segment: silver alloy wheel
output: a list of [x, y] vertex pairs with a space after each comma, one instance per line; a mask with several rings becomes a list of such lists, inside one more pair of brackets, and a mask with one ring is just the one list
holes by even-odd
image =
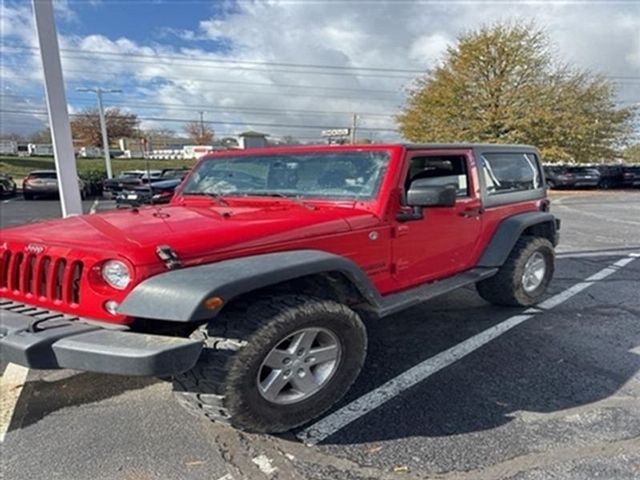
[[308, 398], [316, 393], [328, 383], [338, 368], [342, 354], [341, 343], [333, 332], [323, 328], [314, 327], [299, 330], [288, 336], [277, 344], [266, 356], [258, 372], [257, 383], [258, 389], [263, 398], [275, 404], [290, 404], [299, 402]]
[[529, 258], [525, 264], [522, 279], [523, 290], [528, 293], [535, 291], [542, 283], [545, 276], [547, 267], [545, 259], [542, 253], [536, 250]]

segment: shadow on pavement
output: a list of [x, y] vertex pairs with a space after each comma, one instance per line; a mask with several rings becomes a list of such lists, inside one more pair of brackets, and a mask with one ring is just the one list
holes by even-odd
[[[85, 372], [79, 372], [60, 379], [51, 381], [44, 380], [31, 380], [26, 382], [10, 426], [9, 431], [34, 424], [51, 414], [66, 408], [95, 403], [132, 391], [145, 388], [160, 381], [155, 378], [149, 378], [114, 376]], [[66, 371], [55, 371], [64, 374]]]
[[[637, 282], [640, 277], [640, 260], [601, 282], [597, 298], [588, 290], [582, 293], [578, 305], [566, 303], [523, 324], [403, 393], [379, 408], [365, 415], [324, 441], [323, 445], [339, 445], [367, 443], [411, 437], [435, 437], [459, 435], [493, 429], [513, 421], [520, 412], [551, 413], [597, 402], [613, 395], [640, 371], [640, 356], [629, 350], [640, 345], [640, 302], [637, 297]], [[523, 311], [489, 306], [470, 289], [464, 289], [390, 318], [369, 323], [370, 349], [363, 373], [347, 396], [336, 408], [343, 406], [430, 357]], [[564, 276], [562, 289], [572, 285], [612, 263], [611, 257], [592, 257], [588, 259], [570, 258], [558, 260], [558, 273]], [[620, 286], [624, 282], [628, 291]]]

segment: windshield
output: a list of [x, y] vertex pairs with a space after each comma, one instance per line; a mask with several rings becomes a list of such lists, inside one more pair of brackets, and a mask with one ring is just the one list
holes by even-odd
[[250, 196], [257, 195], [290, 196], [308, 198], [353, 199], [371, 199], [376, 196], [389, 161], [389, 153], [369, 151], [367, 152], [322, 152], [291, 154], [227, 157], [205, 160], [199, 165], [187, 182], [182, 194]]

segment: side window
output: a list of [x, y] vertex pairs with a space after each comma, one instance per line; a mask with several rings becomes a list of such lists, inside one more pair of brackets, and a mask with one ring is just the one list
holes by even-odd
[[409, 187], [412, 181], [419, 179], [425, 180], [425, 183], [435, 186], [453, 185], [457, 188], [457, 197], [465, 197], [469, 195], [469, 185], [466, 161], [465, 155], [448, 155], [446, 156], [418, 156], [411, 158], [410, 162], [409, 169], [405, 183], [405, 192]]
[[487, 192], [491, 195], [497, 194], [530, 190], [541, 188], [542, 184], [538, 161], [535, 155], [527, 153], [486, 153], [482, 155], [484, 176]]

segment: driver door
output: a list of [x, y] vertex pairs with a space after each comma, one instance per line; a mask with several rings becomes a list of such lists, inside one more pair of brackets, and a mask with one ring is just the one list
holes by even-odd
[[[482, 222], [482, 212], [477, 179], [469, 173], [473, 171], [473, 155], [471, 151], [432, 151], [412, 151], [407, 155], [408, 166], [404, 184], [404, 199], [412, 180], [424, 179], [435, 186], [454, 184], [457, 190], [457, 199], [454, 207], [424, 207], [423, 218], [397, 222], [395, 238], [392, 245], [395, 278], [401, 288], [405, 288], [449, 276], [472, 267], [471, 263], [474, 257]], [[399, 205], [399, 211], [409, 207], [405, 205]]]

